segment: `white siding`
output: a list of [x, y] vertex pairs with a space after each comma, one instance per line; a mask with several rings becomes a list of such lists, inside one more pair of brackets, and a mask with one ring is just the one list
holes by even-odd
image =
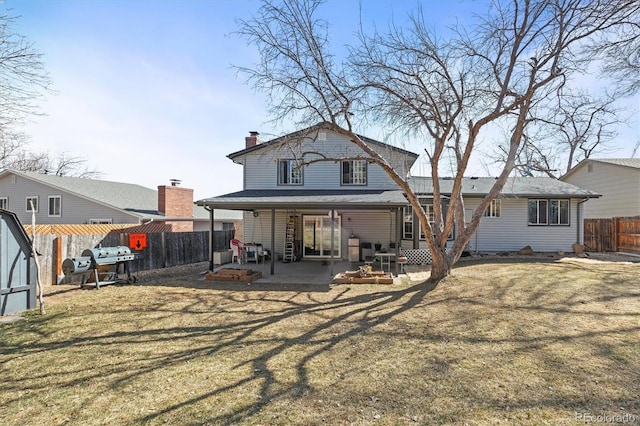
[[[370, 242], [372, 245], [379, 241], [384, 248], [389, 248], [389, 243], [395, 241], [395, 211], [385, 210], [358, 210], [354, 211], [344, 210], [337, 210], [336, 214], [341, 217], [341, 252], [343, 260], [348, 258], [348, 240], [351, 235], [358, 237], [361, 242]], [[244, 230], [243, 241], [261, 243], [267, 249], [271, 249], [271, 210], [259, 210], [257, 218], [250, 212], [245, 213], [244, 220]], [[275, 220], [275, 253], [283, 253], [286, 222], [290, 214], [295, 214], [291, 211], [277, 210]], [[328, 210], [295, 210], [297, 220], [296, 239], [302, 238], [302, 215], [316, 215], [329, 216]]]
[[[61, 191], [19, 176], [8, 175], [0, 179], [0, 197], [8, 197], [8, 210], [13, 211], [24, 225], [32, 222], [31, 212], [26, 213], [26, 197], [31, 196], [37, 196], [39, 205], [36, 215], [36, 224], [78, 224], [89, 223], [89, 219], [111, 219], [113, 224], [124, 223], [139, 223], [138, 217], [98, 204], [84, 198]], [[59, 195], [62, 201], [61, 217], [48, 217], [48, 196]]]
[[[363, 151], [342, 135], [327, 133], [326, 140], [313, 141], [309, 139], [298, 145], [287, 145], [275, 146], [247, 154], [243, 159], [244, 167], [244, 189], [329, 189], [397, 189], [396, 185], [380, 166], [368, 164], [368, 174], [367, 185], [352, 185], [345, 186], [341, 185], [341, 167], [340, 163], [325, 161], [314, 163], [304, 167], [303, 174], [303, 185], [279, 186], [277, 178], [277, 163], [279, 159], [292, 159], [301, 158], [302, 152], [323, 152], [326, 156], [337, 158], [362, 155]], [[371, 145], [386, 157], [394, 169], [404, 176], [407, 174], [407, 156], [391, 149]], [[305, 159], [310, 160], [314, 156], [306, 156]]]
[[[585, 203], [585, 218], [605, 218], [640, 215], [640, 170], [622, 166], [597, 162], [583, 164], [564, 179], [565, 182], [573, 184], [582, 188], [594, 191], [602, 195], [600, 199], [591, 199]], [[591, 173], [587, 167], [591, 165]]]
[[[516, 251], [528, 245], [535, 251], [540, 252], [573, 251], [571, 245], [579, 240], [577, 233], [579, 229], [577, 216], [578, 208], [578, 200], [571, 200], [570, 207], [570, 225], [548, 225], [532, 226], [528, 225], [528, 199], [515, 199], [503, 198], [501, 202], [501, 217], [483, 217], [476, 233], [469, 242], [470, 250], [483, 252]], [[465, 209], [475, 209], [480, 202], [476, 200], [465, 200]]]

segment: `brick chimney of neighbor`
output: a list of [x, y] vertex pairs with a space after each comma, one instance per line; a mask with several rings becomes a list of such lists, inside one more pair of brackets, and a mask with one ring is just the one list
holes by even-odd
[[250, 148], [255, 146], [261, 143], [261, 141], [259, 138], [259, 132], [255, 131], [250, 131], [250, 136], [245, 137], [246, 147], [246, 148]]
[[[171, 186], [162, 185], [158, 187], [158, 211], [168, 217], [193, 217], [193, 189], [184, 188], [180, 187], [180, 181], [175, 179], [171, 179]], [[174, 232], [193, 232], [193, 221], [184, 221], [174, 222], [168, 221], [164, 223], [171, 225]]]

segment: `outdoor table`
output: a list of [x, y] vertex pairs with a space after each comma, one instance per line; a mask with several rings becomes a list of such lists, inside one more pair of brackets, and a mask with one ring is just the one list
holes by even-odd
[[394, 253], [380, 252], [376, 252], [374, 257], [378, 257], [380, 260], [381, 271], [385, 271], [384, 266], [385, 268], [385, 264], [388, 268], [388, 271], [391, 272], [391, 260], [397, 255]]

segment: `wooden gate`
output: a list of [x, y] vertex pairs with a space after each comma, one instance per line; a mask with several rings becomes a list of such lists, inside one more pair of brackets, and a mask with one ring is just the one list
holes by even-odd
[[616, 231], [616, 239], [617, 251], [640, 254], [640, 217], [633, 217], [629, 218], [615, 218], [614, 220]]
[[631, 253], [640, 254], [640, 217], [620, 217], [611, 219], [584, 219], [584, 244], [587, 251], [601, 252], [612, 251], [617, 251]]
[[614, 223], [613, 219], [584, 219], [584, 244], [587, 251], [599, 252], [614, 251], [615, 240]]

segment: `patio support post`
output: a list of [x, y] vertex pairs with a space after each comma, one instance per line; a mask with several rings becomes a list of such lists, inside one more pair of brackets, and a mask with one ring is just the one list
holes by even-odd
[[214, 209], [207, 206], [204, 207], [209, 210], [210, 216], [209, 242], [209, 271], [214, 272], [214, 260], [213, 255], [214, 249], [213, 244], [214, 246]]
[[271, 208], [271, 245], [270, 268], [270, 274], [274, 276], [275, 254], [275, 208]]
[[331, 208], [331, 252], [330, 259], [331, 257], [330, 264], [330, 277], [332, 278], [334, 275], [334, 252], [335, 244], [334, 240], [335, 232], [335, 219], [334, 221], [335, 210]]
[[419, 249], [419, 239], [421, 230], [420, 225], [417, 214], [414, 209], [412, 209], [413, 213], [412, 220], [413, 245], [413, 249]]
[[400, 255], [402, 230], [401, 227], [403, 223], [402, 220], [402, 207], [398, 207], [396, 210], [395, 235], [396, 254], [395, 271], [397, 277], [399, 269], [398, 264], [398, 259]]

